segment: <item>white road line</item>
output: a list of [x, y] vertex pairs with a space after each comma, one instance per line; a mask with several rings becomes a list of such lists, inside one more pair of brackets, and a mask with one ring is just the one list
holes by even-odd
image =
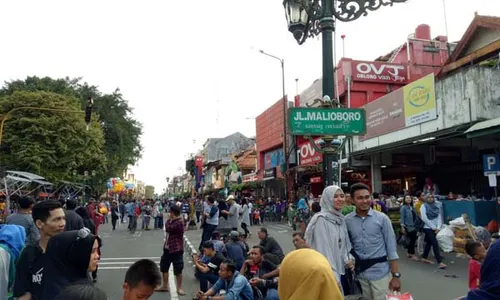
[[147, 259], [154, 260], [156, 259], [160, 259], [160, 257], [135, 257], [121, 258], [123, 257], [115, 258], [110, 258], [107, 257], [99, 259], [103, 261], [110, 260], [134, 260]]
[[[109, 262], [99, 262], [99, 266], [104, 265], [124, 265], [126, 264], [130, 266], [131, 265], [136, 261], [129, 261], [115, 262], [111, 262], [107, 261]], [[159, 261], [155, 261], [155, 263], [159, 264], [160, 261], [158, 260]]]
[[125, 270], [129, 268], [129, 266], [112, 267], [103, 267], [99, 266], [98, 271], [105, 270], [123, 270], [121, 269]]
[[169, 276], [169, 281], [170, 299], [173, 300], [179, 300], [179, 297], [177, 291], [177, 287], [176, 278], [174, 274], [173, 268], [173, 264], [169, 270], [169, 273], [168, 278]]

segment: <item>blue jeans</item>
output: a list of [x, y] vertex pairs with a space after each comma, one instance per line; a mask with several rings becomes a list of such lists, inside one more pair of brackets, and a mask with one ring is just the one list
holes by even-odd
[[266, 295], [265, 299], [268, 300], [279, 300], [279, 298], [278, 291], [275, 289], [268, 289]]
[[200, 283], [200, 290], [205, 293], [206, 292], [208, 291], [208, 283], [215, 284], [219, 278], [218, 276], [209, 271], [208, 273], [200, 273], [199, 279]]

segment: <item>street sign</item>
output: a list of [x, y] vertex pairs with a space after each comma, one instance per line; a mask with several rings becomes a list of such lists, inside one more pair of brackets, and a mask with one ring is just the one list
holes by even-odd
[[288, 114], [289, 125], [290, 133], [293, 135], [342, 135], [351, 136], [364, 135], [366, 131], [366, 121], [364, 109], [334, 108], [290, 108]]
[[500, 160], [498, 155], [496, 154], [484, 154], [483, 157], [483, 168], [484, 176], [487, 176], [491, 174], [500, 175]]

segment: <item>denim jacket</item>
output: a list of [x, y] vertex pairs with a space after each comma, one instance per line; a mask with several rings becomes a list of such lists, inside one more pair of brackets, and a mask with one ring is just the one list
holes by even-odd
[[403, 205], [400, 209], [400, 224], [408, 231], [414, 231], [416, 228], [417, 230], [416, 225], [417, 221], [416, 218], [418, 217], [415, 212], [413, 207], [407, 205]]
[[218, 280], [215, 284], [211, 289], [217, 294], [221, 290], [225, 290], [226, 292], [224, 300], [253, 300], [254, 298], [252, 289], [248, 281], [244, 276], [240, 275], [238, 271], [236, 271], [233, 276], [233, 278], [229, 281], [224, 280], [220, 278]]

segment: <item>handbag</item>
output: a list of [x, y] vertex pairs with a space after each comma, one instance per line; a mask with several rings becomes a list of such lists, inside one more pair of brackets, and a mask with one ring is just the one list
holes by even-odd
[[409, 245], [410, 241], [407, 235], [406, 234], [401, 236], [401, 240], [400, 241], [404, 248], [407, 249]]
[[345, 296], [352, 295], [361, 295], [362, 291], [360, 282], [356, 279], [356, 276], [354, 272], [350, 269], [346, 269], [345, 271], [345, 275], [343, 276], [342, 285], [343, 290]]
[[412, 212], [414, 220], [415, 220], [414, 223], [416, 231], [421, 232], [424, 226], [424, 223], [421, 218], [417, 215], [415, 211], [412, 208]]

